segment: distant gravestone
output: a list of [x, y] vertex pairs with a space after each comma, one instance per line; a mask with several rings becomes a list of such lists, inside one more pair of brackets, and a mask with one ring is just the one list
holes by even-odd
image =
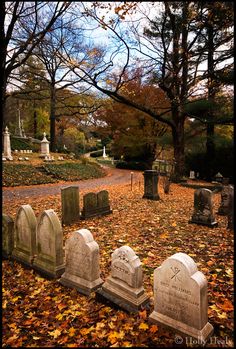
[[18, 261], [19, 261], [26, 265], [31, 267], [36, 251], [36, 228], [37, 222], [36, 217], [33, 210], [30, 205], [22, 205], [19, 209], [16, 216], [15, 220], [14, 231], [14, 248], [12, 252], [12, 257]]
[[194, 171], [190, 171], [190, 175], [189, 178], [191, 179], [195, 179], [195, 172]]
[[173, 329], [176, 331], [195, 338], [204, 343], [213, 331], [213, 327], [208, 321], [207, 281], [205, 277], [197, 268], [197, 266], [191, 257], [184, 253], [177, 253], [166, 259], [161, 266], [155, 269], [154, 274], [154, 310], [149, 317], [150, 322], [163, 325]]
[[75, 231], [70, 238], [67, 239], [65, 247], [66, 258], [65, 271], [61, 277], [62, 278], [58, 281], [62, 284], [69, 287], [74, 288], [83, 294], [88, 295], [93, 291], [100, 287], [103, 281], [100, 277], [99, 256], [99, 248], [98, 244], [94, 241], [93, 237], [89, 230], [85, 229], [80, 229], [82, 230]]
[[212, 191], [208, 189], [202, 188], [203, 189], [199, 189], [195, 190], [194, 195], [194, 210], [193, 214], [189, 223], [193, 223], [201, 225], [205, 225], [211, 227], [215, 227], [219, 224], [215, 221], [215, 218], [213, 212], [213, 195]]
[[103, 190], [98, 193], [93, 193], [91, 192], [84, 195], [83, 200], [83, 208], [81, 214], [81, 219], [85, 219], [97, 216], [104, 215], [112, 213], [112, 211], [110, 208], [109, 198], [108, 191], [104, 190]]
[[8, 160], [13, 160], [13, 158], [11, 154], [11, 150], [10, 135], [8, 131], [8, 127], [6, 125], [5, 130], [3, 136], [4, 136], [3, 139], [3, 157], [7, 159]]
[[227, 229], [233, 230], [234, 228], [234, 191], [231, 191], [229, 195], [228, 212], [228, 220]]
[[64, 256], [63, 245], [63, 237], [62, 228], [59, 220], [54, 210], [50, 209], [44, 211], [39, 218], [39, 221], [37, 226], [36, 245], [36, 257], [33, 264], [34, 269], [51, 278], [56, 278], [60, 276], [65, 270]]
[[43, 135], [43, 138], [41, 142], [41, 152], [40, 157], [42, 157], [49, 156], [50, 154], [49, 148], [49, 144], [50, 142], [48, 141], [46, 137], [46, 133], [44, 131]]
[[79, 221], [80, 217], [80, 212], [79, 191], [79, 187], [77, 186], [67, 186], [69, 187], [62, 188], [61, 191], [62, 212], [62, 224], [71, 224], [71, 223]]
[[158, 172], [154, 170], [147, 170], [143, 172], [144, 178], [144, 193], [143, 198], [149, 199], [152, 200], [159, 200], [160, 198], [158, 192]]
[[229, 210], [229, 201], [230, 193], [234, 191], [234, 190], [233, 186], [229, 185], [224, 185], [222, 190], [221, 193], [221, 203], [217, 213], [220, 215], [227, 215]]
[[97, 294], [107, 299], [121, 307], [130, 312], [137, 312], [140, 308], [148, 305], [149, 301], [149, 297], [145, 293], [143, 286], [143, 277], [142, 268], [140, 260], [133, 250], [128, 246], [122, 246], [114, 251], [112, 254], [111, 274], [102, 286], [97, 292]]
[[4, 258], [8, 258], [11, 256], [14, 246], [14, 220], [9, 215], [3, 214], [2, 215], [2, 255]]

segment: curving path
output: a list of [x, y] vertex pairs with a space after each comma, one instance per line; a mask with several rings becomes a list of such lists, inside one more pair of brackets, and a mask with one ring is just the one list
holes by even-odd
[[[112, 168], [106, 167], [108, 166], [103, 166], [107, 173], [106, 177], [78, 181], [68, 182], [64, 181], [64, 182], [49, 184], [45, 184], [29, 186], [14, 187], [6, 188], [2, 188], [2, 195], [3, 201], [11, 201], [15, 199], [21, 199], [27, 197], [38, 197], [43, 196], [60, 194], [62, 188], [71, 185], [78, 185], [81, 190], [87, 190], [94, 189], [101, 186], [110, 186], [120, 184], [131, 184], [131, 171], [127, 170]], [[133, 171], [133, 183], [137, 182], [141, 180], [143, 176], [141, 171]]]

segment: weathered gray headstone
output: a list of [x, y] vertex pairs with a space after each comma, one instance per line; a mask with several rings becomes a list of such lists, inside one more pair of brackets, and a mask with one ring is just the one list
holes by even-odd
[[66, 262], [65, 267], [65, 271], [61, 277], [59, 282], [64, 285], [76, 289], [83, 294], [88, 295], [93, 291], [100, 287], [103, 281], [100, 277], [99, 254], [99, 248], [98, 244], [94, 240], [92, 235], [90, 231], [86, 229], [81, 229], [73, 233], [71, 237], [66, 240], [65, 248]]
[[137, 312], [140, 308], [148, 305], [149, 301], [149, 297], [145, 293], [143, 286], [143, 276], [141, 263], [139, 258], [132, 249], [128, 246], [122, 246], [114, 251], [112, 254], [111, 274], [102, 286], [97, 292], [97, 294], [102, 296], [128, 311], [131, 312]]
[[228, 214], [229, 206], [229, 199], [230, 193], [234, 191], [234, 190], [233, 186], [229, 185], [224, 185], [221, 192], [221, 203], [217, 213], [220, 215], [226, 215]]
[[149, 199], [152, 200], [159, 200], [160, 198], [158, 192], [158, 181], [159, 175], [158, 177], [158, 172], [154, 170], [147, 170], [143, 172], [144, 178], [144, 193], [143, 198]]
[[228, 212], [228, 220], [227, 229], [233, 230], [234, 228], [234, 191], [231, 191], [229, 195]]
[[19, 209], [16, 216], [15, 220], [14, 231], [14, 248], [12, 252], [12, 257], [28, 266], [32, 266], [33, 259], [35, 255], [36, 251], [36, 230], [37, 222], [36, 217], [33, 210], [30, 205], [22, 205]]
[[194, 171], [190, 171], [190, 175], [189, 178], [191, 179], [195, 179], [195, 172]]
[[63, 234], [61, 224], [54, 210], [50, 209], [46, 210], [40, 215], [37, 227], [36, 244], [37, 247], [36, 252], [36, 257], [34, 260], [33, 265], [34, 269], [51, 278], [56, 278], [62, 275], [65, 270], [65, 266], [63, 244]]
[[154, 274], [154, 310], [149, 317], [150, 322], [163, 325], [173, 329], [176, 331], [195, 338], [204, 343], [213, 331], [213, 327], [208, 321], [207, 281], [205, 277], [197, 268], [197, 266], [191, 257], [184, 253], [177, 253], [166, 259], [161, 266], [155, 269]]
[[5, 258], [9, 258], [9, 257], [12, 253], [14, 246], [14, 221], [11, 216], [4, 214], [2, 214], [2, 256]]
[[205, 225], [211, 227], [215, 227], [219, 224], [215, 221], [215, 218], [213, 212], [213, 194], [211, 190], [203, 188], [204, 189], [199, 189], [195, 190], [194, 195], [194, 210], [193, 214], [189, 223], [193, 223], [201, 225]]
[[62, 212], [62, 224], [71, 224], [71, 223], [79, 221], [80, 217], [80, 212], [79, 191], [79, 187], [77, 186], [67, 186], [69, 187], [62, 188], [61, 191]]
[[112, 213], [112, 210], [110, 209], [109, 198], [108, 192], [105, 190], [103, 190], [98, 193], [94, 193], [92, 192], [88, 193], [83, 196], [83, 208], [81, 214], [81, 219], [85, 219], [101, 215], [104, 215]]

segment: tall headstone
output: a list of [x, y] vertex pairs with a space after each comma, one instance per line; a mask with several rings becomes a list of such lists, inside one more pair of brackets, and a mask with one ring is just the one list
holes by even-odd
[[160, 324], [186, 335], [198, 339], [200, 343], [204, 343], [213, 331], [213, 327], [208, 321], [207, 281], [205, 277], [197, 268], [197, 266], [191, 257], [184, 253], [177, 253], [166, 259], [161, 266], [155, 269], [154, 274], [154, 310], [149, 317], [150, 322]]
[[97, 294], [103, 297], [116, 304], [120, 307], [130, 312], [138, 312], [140, 308], [148, 305], [149, 301], [149, 297], [145, 293], [143, 286], [143, 276], [141, 263], [139, 258], [132, 249], [128, 246], [122, 246], [114, 251], [112, 254], [111, 274], [102, 286], [97, 292]]
[[227, 215], [229, 210], [229, 201], [230, 193], [234, 192], [234, 190], [233, 186], [229, 185], [224, 185], [221, 192], [221, 203], [217, 213], [220, 215]]
[[11, 150], [10, 135], [8, 131], [8, 127], [6, 126], [4, 133], [4, 138], [3, 143], [4, 141], [3, 157], [4, 157], [9, 160], [13, 160], [13, 158], [11, 154]]
[[152, 200], [159, 200], [160, 198], [158, 192], [158, 178], [159, 180], [158, 172], [154, 170], [147, 170], [143, 172], [144, 178], [144, 193], [143, 198], [149, 199]]
[[33, 210], [30, 205], [22, 205], [19, 209], [16, 216], [15, 220], [14, 231], [14, 248], [12, 252], [12, 257], [18, 261], [19, 261], [26, 265], [31, 267], [36, 251], [36, 230], [37, 222], [36, 217]]
[[90, 231], [86, 229], [81, 229], [74, 232], [71, 237], [66, 240], [65, 249], [66, 262], [65, 263], [65, 271], [61, 277], [59, 281], [62, 284], [69, 287], [74, 288], [83, 294], [88, 295], [93, 291], [100, 287], [103, 281], [100, 277], [99, 254], [99, 248], [98, 244], [94, 240], [92, 235]]
[[105, 149], [105, 145], [103, 148], [103, 158], [106, 158], [107, 157]]
[[36, 244], [36, 257], [33, 264], [33, 267], [44, 275], [51, 278], [55, 278], [60, 277], [65, 270], [65, 266], [63, 246], [63, 234], [61, 224], [54, 210], [50, 209], [46, 210], [40, 215], [37, 227]]
[[79, 221], [80, 217], [80, 212], [79, 191], [79, 187], [77, 186], [67, 186], [69, 187], [62, 188], [61, 191], [62, 212], [62, 224], [71, 224], [71, 223]]
[[219, 224], [215, 221], [215, 218], [213, 212], [213, 195], [212, 191], [208, 189], [202, 188], [203, 189], [199, 189], [195, 190], [194, 195], [194, 211], [189, 223], [193, 223], [201, 225], [205, 225], [211, 227], [215, 227]]
[[231, 191], [229, 195], [228, 212], [228, 220], [227, 229], [233, 230], [234, 228], [234, 191]]
[[42, 157], [50, 155], [49, 147], [49, 143], [51, 143], [47, 140], [46, 136], [46, 133], [44, 131], [43, 136], [44, 136], [42, 141], [41, 142], [41, 152], [40, 156], [44, 156]]
[[11, 256], [14, 246], [14, 220], [9, 215], [3, 214], [2, 215], [2, 255], [4, 258], [8, 258]]

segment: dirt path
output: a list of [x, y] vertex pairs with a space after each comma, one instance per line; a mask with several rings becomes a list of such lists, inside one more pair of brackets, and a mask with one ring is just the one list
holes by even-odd
[[[70, 182], [62, 181], [58, 183], [38, 185], [3, 188], [2, 193], [2, 197], [4, 202], [27, 197], [38, 197], [43, 196], [60, 194], [61, 188], [71, 185], [78, 185], [81, 190], [93, 190], [98, 187], [103, 186], [111, 186], [119, 184], [131, 184], [131, 170], [126, 170], [111, 168], [103, 166], [107, 173], [105, 177], [100, 178], [77, 181]], [[136, 182], [142, 181], [143, 177], [141, 171], [133, 171], [133, 183], [138, 183]]]

